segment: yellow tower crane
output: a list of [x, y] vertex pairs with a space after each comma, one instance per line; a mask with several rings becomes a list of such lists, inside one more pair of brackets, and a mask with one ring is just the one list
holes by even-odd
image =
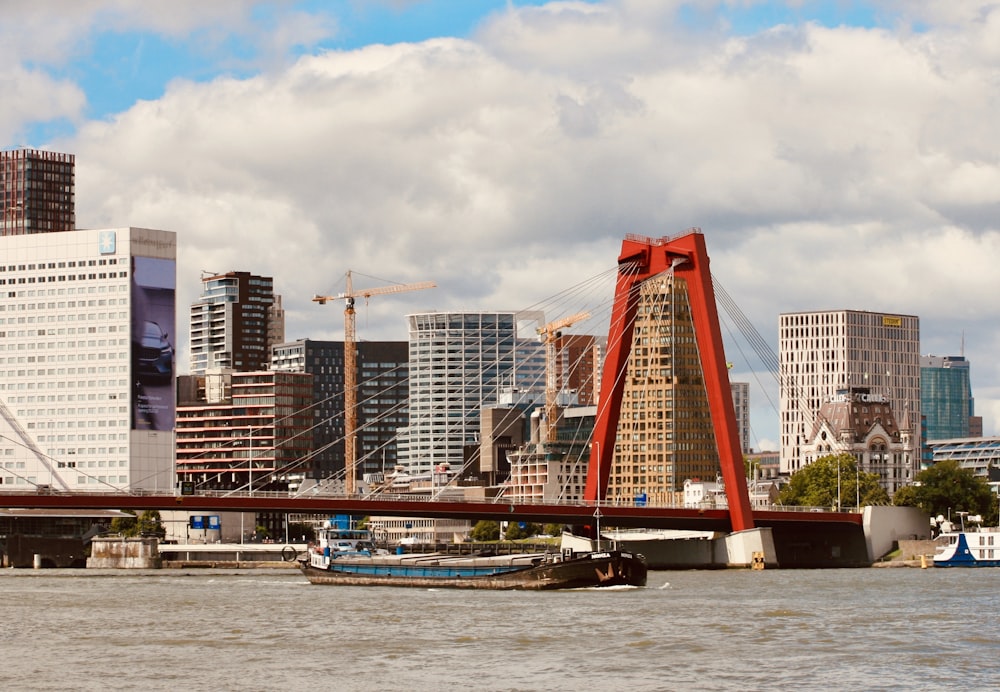
[[314, 295], [312, 300], [322, 305], [331, 300], [345, 300], [344, 369], [345, 450], [345, 494], [354, 495], [356, 491], [355, 466], [356, 461], [357, 397], [356, 332], [355, 299], [361, 297], [367, 301], [371, 296], [389, 294], [429, 288], [433, 288], [437, 285], [432, 282], [423, 282], [408, 284], [399, 284], [354, 291], [352, 281], [352, 274], [349, 269], [346, 274], [346, 290], [334, 296], [326, 296]]
[[560, 330], [575, 323], [590, 318], [590, 313], [583, 312], [549, 323], [536, 330], [545, 345], [546, 357], [546, 404], [545, 411], [546, 419], [547, 441], [550, 445], [556, 440], [557, 431], [559, 379], [557, 365], [557, 344], [562, 335]]

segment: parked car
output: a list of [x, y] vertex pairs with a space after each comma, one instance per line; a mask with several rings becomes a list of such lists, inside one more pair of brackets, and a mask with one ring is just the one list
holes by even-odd
[[170, 380], [173, 373], [173, 364], [174, 350], [168, 338], [168, 334], [164, 332], [158, 323], [153, 321], [145, 321], [141, 334], [141, 340], [139, 344], [133, 344], [133, 348], [136, 355], [136, 375], [142, 381], [152, 381], [161, 382]]

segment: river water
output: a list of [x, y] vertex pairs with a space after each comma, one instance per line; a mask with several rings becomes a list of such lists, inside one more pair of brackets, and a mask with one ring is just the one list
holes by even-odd
[[0, 573], [0, 682], [5, 690], [432, 690], [744, 690], [825, 688], [839, 690], [987, 690], [1000, 685], [1000, 569], [898, 569], [651, 572], [647, 587], [538, 593], [314, 586], [292, 570], [161, 570], [157, 571], [5, 570]]

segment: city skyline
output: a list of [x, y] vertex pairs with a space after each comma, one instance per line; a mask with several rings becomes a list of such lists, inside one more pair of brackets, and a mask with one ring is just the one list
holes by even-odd
[[[0, 145], [51, 149], [76, 155], [77, 225], [82, 228], [150, 227], [178, 233], [178, 306], [194, 302], [202, 273], [246, 269], [272, 277], [284, 299], [289, 339], [342, 339], [339, 315], [310, 303], [312, 294], [334, 294], [347, 269], [373, 277], [368, 285], [433, 280], [437, 290], [359, 304], [359, 339], [403, 340], [407, 314], [435, 310], [522, 310], [614, 265], [623, 234], [674, 235], [693, 225], [703, 228], [716, 276], [776, 351], [778, 314], [803, 310], [858, 309], [920, 316], [922, 354], [966, 355], [985, 435], [996, 434], [1000, 417], [1000, 372], [992, 355], [1000, 330], [991, 297], [1000, 285], [990, 263], [1000, 247], [996, 216], [1000, 162], [982, 143], [996, 141], [995, 104], [1000, 95], [990, 50], [998, 10], [983, 3], [844, 3], [651, 4], [635, 0], [559, 3], [473, 2], [216, 3], [209, 11], [195, 2], [156, 6], [133, 2], [53, 3], [4, 9], [2, 74], [14, 86], [0, 108]], [[733, 380], [750, 382], [755, 437], [777, 443], [777, 422], [751, 366], [729, 347]], [[178, 345], [187, 344], [184, 320], [179, 320]]]

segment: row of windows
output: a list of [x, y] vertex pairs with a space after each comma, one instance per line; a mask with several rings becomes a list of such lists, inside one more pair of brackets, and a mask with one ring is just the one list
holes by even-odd
[[[124, 468], [128, 466], [128, 460], [121, 460], [117, 461], [104, 459], [85, 461], [61, 461], [57, 463], [57, 468], [92, 468], [119, 467]], [[102, 454], [115, 453], [115, 448], [99, 447], [92, 447], [87, 449], [87, 453], [92, 454]], [[58, 454], [66, 454], [68, 450], [62, 449], [49, 450]], [[118, 447], [118, 453], [127, 453], [128, 447]], [[80, 448], [78, 453], [83, 454], [83, 448]], [[68, 451], [72, 454], [73, 450]]]
[[[115, 285], [100, 285], [98, 286], [80, 287], [78, 291], [76, 287], [40, 289], [31, 289], [16, 291], [8, 291], [5, 297], [10, 298], [28, 298], [52, 296], [77, 295], [100, 293], [112, 293], [116, 291]], [[126, 292], [129, 288], [127, 284], [120, 284], [116, 290], [120, 292]], [[126, 299], [119, 299], [119, 304], [126, 304]], [[5, 304], [0, 304], [0, 310], [5, 310]], [[18, 309], [24, 310], [23, 304], [19, 304]], [[38, 306], [40, 310], [42, 306], [40, 302]], [[13, 304], [10, 309], [14, 310]]]
[[[70, 281], [83, 280], [89, 280], [113, 278], [126, 278], [129, 274], [124, 271], [116, 273], [115, 272], [107, 273], [75, 274], [44, 277], [45, 276], [37, 277], [37, 283]], [[36, 277], [19, 277], [21, 278], [7, 280], [0, 277], [0, 285], [11, 285], [32, 284], [36, 283]]]
[[66, 261], [32, 264], [8, 265], [0, 265], [0, 272], [9, 271], [30, 271], [46, 269], [60, 269], [64, 268], [104, 266], [113, 265], [117, 263], [126, 264], [128, 258], [107, 258], [107, 259], [80, 261]]
[[[103, 475], [95, 477], [77, 476], [77, 485], [96, 484], [114, 484], [119, 485], [128, 483], [128, 475], [118, 475], [110, 476]], [[37, 485], [37, 477], [16, 477], [0, 476], [0, 485], [29, 485], [33, 486]]]

